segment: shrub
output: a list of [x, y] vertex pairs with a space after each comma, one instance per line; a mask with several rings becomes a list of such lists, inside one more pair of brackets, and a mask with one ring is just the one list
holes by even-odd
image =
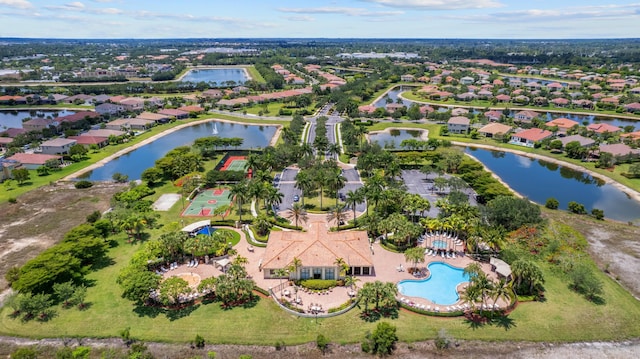
[[[391, 354], [395, 348], [395, 345], [398, 340], [396, 332], [396, 327], [386, 322], [379, 322], [373, 333], [367, 334], [366, 339], [369, 342], [368, 347], [371, 353], [382, 356]], [[364, 350], [364, 342], [363, 344], [363, 352]]]
[[12, 354], [11, 352], [10, 358], [19, 359], [37, 359], [37, 354], [36, 350], [30, 347], [23, 347], [16, 349]]
[[574, 201], [570, 201], [568, 204], [568, 210], [573, 213], [580, 214], [586, 214], [587, 212], [584, 205]]
[[89, 188], [93, 186], [93, 183], [90, 181], [83, 180], [76, 182], [74, 185], [76, 189], [82, 189]]
[[594, 208], [593, 208], [591, 212], [592, 216], [597, 219], [599, 220], [603, 220], [604, 218], [604, 211], [600, 209]]
[[309, 280], [301, 280], [300, 285], [306, 288], [313, 290], [323, 290], [335, 287], [337, 285], [337, 281], [335, 280], [312, 279], [311, 279], [307, 279]]
[[286, 346], [283, 340], [279, 340], [281, 341], [276, 341], [275, 345], [275, 349], [278, 351], [282, 350], [286, 350]]
[[438, 333], [438, 334], [435, 340], [435, 345], [437, 349], [441, 350], [448, 349], [451, 343], [451, 337], [449, 336], [444, 328], [442, 328]]
[[583, 295], [589, 300], [597, 300], [603, 293], [603, 283], [594, 273], [592, 268], [585, 264], [581, 263], [574, 266], [569, 274], [571, 281], [571, 288]]
[[14, 197], [10, 197], [9, 199], [8, 197], [8, 202], [12, 204], [13, 204], [17, 203], [17, 199]]
[[215, 359], [217, 354], [215, 351], [209, 351], [207, 354], [207, 358], [210, 359]]
[[322, 334], [318, 334], [316, 341], [317, 348], [324, 354], [327, 352], [330, 341], [323, 335]]
[[99, 211], [94, 211], [86, 217], [86, 221], [89, 223], [94, 223], [100, 219], [101, 217], [101, 212]]
[[205, 344], [205, 339], [201, 336], [198, 334], [197, 333], [194, 342], [195, 347], [200, 348], [204, 348]]
[[552, 197], [546, 200], [545, 207], [549, 209], [558, 209], [559, 205], [559, 201], [556, 199]]

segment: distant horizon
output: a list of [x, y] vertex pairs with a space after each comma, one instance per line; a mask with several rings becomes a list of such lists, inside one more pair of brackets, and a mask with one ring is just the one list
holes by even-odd
[[640, 37], [582, 38], [474, 38], [452, 37], [429, 38], [391, 37], [176, 37], [172, 38], [166, 37], [160, 37], [156, 38], [148, 37], [142, 37], [138, 38], [134, 37], [110, 38], [84, 38], [80, 37], [76, 38], [66, 37], [0, 37], [0, 41], [7, 40], [58, 40], [62, 41], [99, 40], [324, 40], [328, 41], [333, 40], [420, 40], [424, 41], [437, 40], [449, 40], [480, 41], [484, 40], [491, 41], [581, 41], [604, 40], [640, 40]]
[[126, 0], [0, 0], [0, 19], [3, 24], [3, 36], [11, 38], [94, 39], [184, 39], [217, 38], [269, 38], [426, 39], [601, 39], [634, 38], [640, 36], [640, 3], [635, 0], [539, 0], [528, 2], [517, 0], [339, 0], [282, 0], [275, 2], [244, 0], [229, 2], [194, 0], [174, 1]]

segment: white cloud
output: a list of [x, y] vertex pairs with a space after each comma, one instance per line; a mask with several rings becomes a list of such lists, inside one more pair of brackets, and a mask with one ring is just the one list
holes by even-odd
[[24, 9], [28, 9], [33, 8], [33, 6], [29, 1], [23, 0], [0, 0], [0, 5], [3, 5], [8, 6], [14, 8]]
[[311, 14], [339, 14], [351, 16], [366, 16], [370, 17], [385, 16], [392, 16], [401, 15], [405, 13], [402, 11], [370, 11], [366, 9], [361, 8], [343, 7], [319, 7], [315, 8], [279, 8], [278, 11], [288, 13]]
[[66, 7], [70, 9], [72, 9], [81, 10], [85, 8], [85, 5], [81, 2], [73, 2], [63, 5]]
[[287, 20], [292, 21], [308, 22], [315, 21], [315, 18], [305, 15], [295, 15], [291, 16], [288, 16], [282, 17]]
[[505, 5], [497, 1], [489, 0], [360, 0], [367, 2], [374, 3], [390, 7], [407, 8], [427, 10], [444, 10], [467, 9], [478, 9], [502, 7]]

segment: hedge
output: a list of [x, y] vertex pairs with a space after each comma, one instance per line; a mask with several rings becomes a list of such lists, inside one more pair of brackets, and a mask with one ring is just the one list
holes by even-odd
[[337, 281], [335, 280], [312, 279], [311, 279], [306, 279], [308, 280], [304, 280], [300, 281], [300, 285], [306, 288], [313, 290], [324, 290], [338, 286], [337, 285]]

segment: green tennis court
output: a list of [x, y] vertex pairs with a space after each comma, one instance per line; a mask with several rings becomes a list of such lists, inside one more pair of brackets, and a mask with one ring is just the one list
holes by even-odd
[[213, 216], [215, 209], [219, 207], [226, 206], [231, 204], [231, 200], [229, 197], [230, 190], [223, 188], [215, 188], [213, 189], [207, 189], [198, 194], [190, 203], [188, 207], [183, 211], [182, 216], [205, 217]]
[[222, 171], [246, 171], [246, 169], [247, 161], [245, 156], [231, 156], [226, 159], [226, 160], [224, 164], [220, 169]]

